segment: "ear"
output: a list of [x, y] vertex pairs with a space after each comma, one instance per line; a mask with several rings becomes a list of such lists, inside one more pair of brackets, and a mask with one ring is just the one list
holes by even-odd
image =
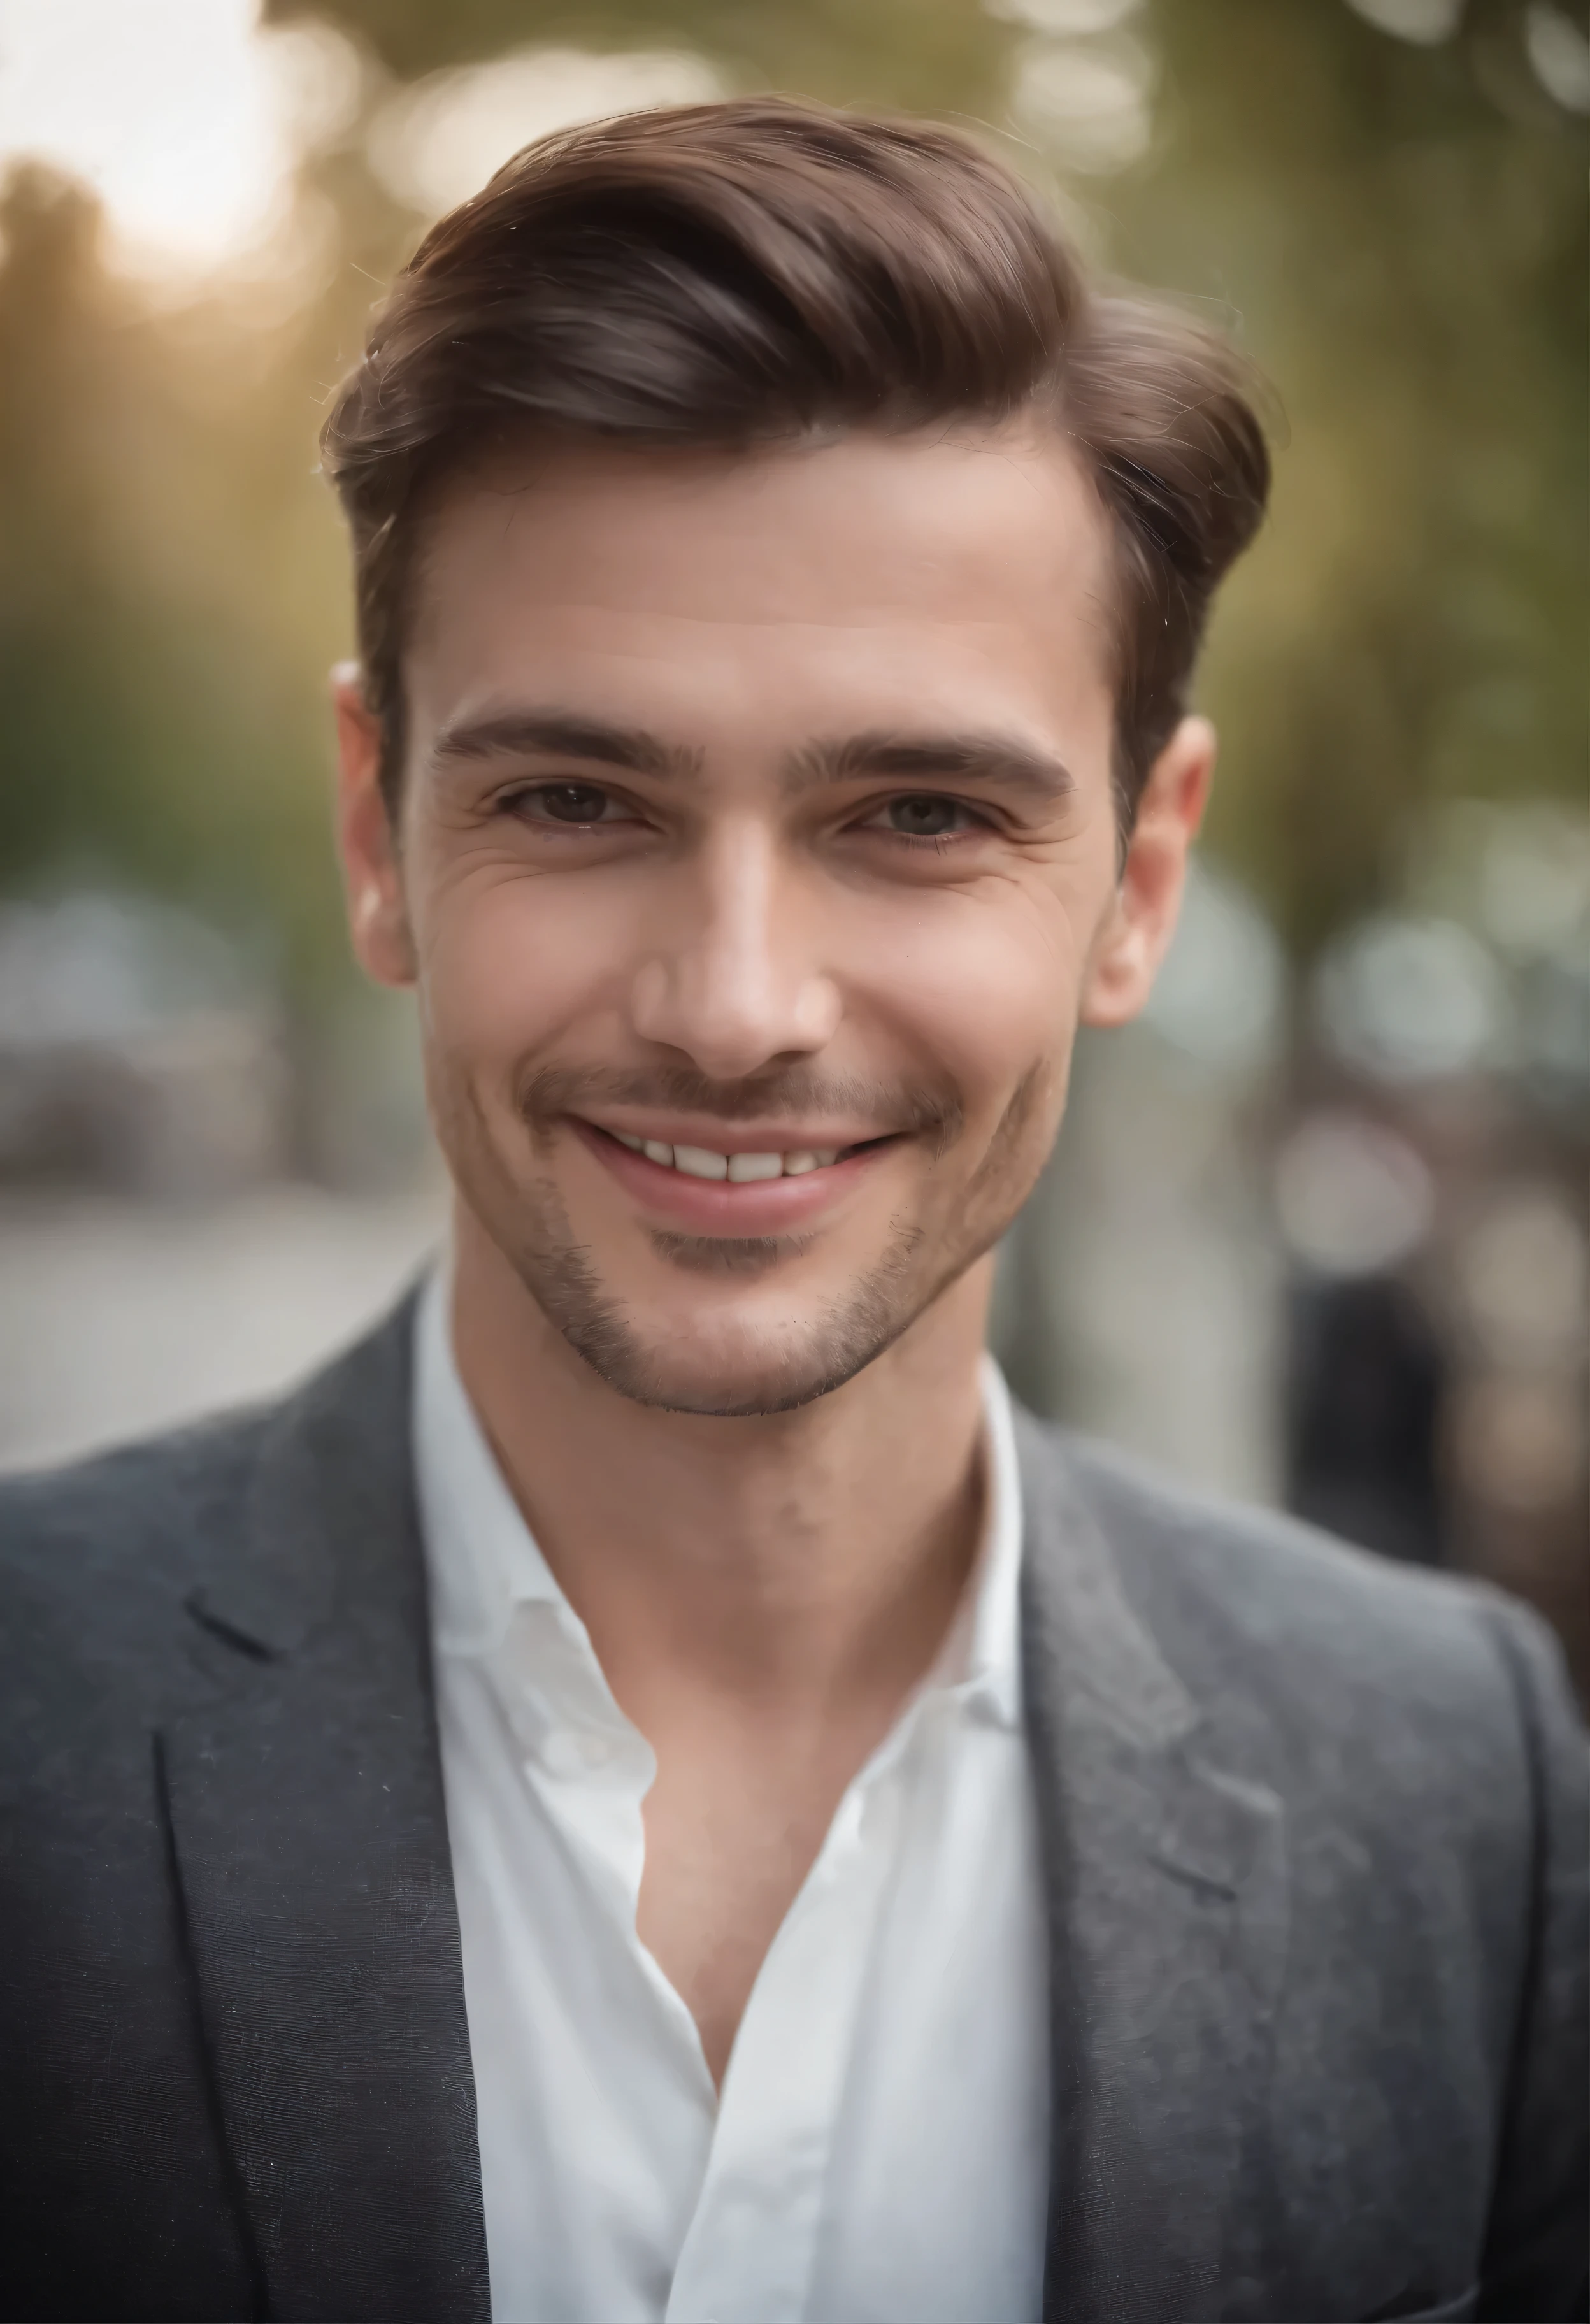
[[1091, 948], [1083, 991], [1081, 1022], [1107, 1028], [1127, 1023], [1142, 1010], [1175, 929], [1190, 853], [1207, 802], [1218, 748], [1213, 727], [1201, 716], [1183, 718], [1152, 768], [1140, 801], [1118, 884]]
[[330, 684], [336, 724], [338, 765], [336, 825], [352, 944], [357, 960], [370, 976], [382, 984], [403, 987], [413, 982], [417, 970], [403, 887], [397, 836], [381, 784], [382, 737], [379, 720], [368, 706], [358, 665], [345, 662], [333, 668]]

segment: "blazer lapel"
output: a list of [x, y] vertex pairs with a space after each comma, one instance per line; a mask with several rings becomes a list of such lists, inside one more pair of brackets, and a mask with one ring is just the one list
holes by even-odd
[[1245, 2247], [1263, 2205], [1255, 2109], [1284, 1947], [1284, 1827], [1275, 1794], [1218, 1767], [1200, 1753], [1199, 1713], [1127, 1605], [1099, 1525], [1071, 1488], [1054, 1442], [1026, 1424], [1021, 1464], [1028, 1512], [1023, 1586], [1025, 1683], [1051, 1927], [1052, 2126], [1044, 2313], [1048, 2324], [1172, 2324], [1244, 2313], [1262, 2278], [1262, 2255]]
[[412, 1307], [408, 1302], [388, 1325], [274, 1415], [264, 1434], [234, 1581], [188, 1608], [214, 1695], [161, 1738], [160, 1756], [175, 1869], [222, 2131], [253, 2231], [262, 2312], [299, 2318], [489, 2319], [490, 2307], [470, 2053], [431, 1684], [423, 1563], [409, 1473], [409, 1354]]

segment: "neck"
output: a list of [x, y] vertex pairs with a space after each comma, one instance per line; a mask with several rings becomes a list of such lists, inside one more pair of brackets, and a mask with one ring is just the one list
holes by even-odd
[[639, 1406], [608, 1387], [566, 1344], [463, 1204], [455, 1227], [453, 1334], [461, 1376], [510, 1485], [557, 1581], [586, 1627], [616, 1697], [642, 1728], [660, 1694], [684, 1688], [776, 1717], [823, 1719], [898, 1703], [930, 1666], [952, 1618], [976, 1553], [984, 1500], [979, 1364], [992, 1262], [986, 1259], [933, 1304], [891, 1348], [841, 1388], [796, 1411], [725, 1420]]

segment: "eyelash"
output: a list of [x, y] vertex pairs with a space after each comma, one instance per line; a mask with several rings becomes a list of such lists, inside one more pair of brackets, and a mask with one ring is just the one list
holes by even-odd
[[898, 794], [869, 810], [869, 816], [882, 816], [889, 808], [921, 799], [947, 807], [965, 819], [960, 829], [928, 834], [904, 832], [866, 820], [852, 827], [869, 828], [914, 850], [930, 849], [942, 853], [950, 845], [994, 830], [992, 819], [960, 799], [942, 794], [932, 792]]
[[[869, 830], [914, 851], [930, 850], [942, 854], [949, 845], [992, 831], [997, 827], [992, 818], [969, 803], [938, 792], [896, 793], [889, 798], [873, 803], [844, 827], [852, 830]], [[929, 834], [916, 834], [891, 829], [871, 819], [886, 815], [891, 807], [920, 799], [943, 804], [966, 820], [960, 829]], [[498, 811], [514, 814], [527, 802], [557, 790], [587, 790], [622, 807], [629, 804], [621, 795], [602, 785], [569, 782], [519, 785], [493, 802]], [[613, 825], [645, 819], [638, 812], [611, 819], [596, 818], [584, 822], [550, 816], [525, 816], [539, 829], [582, 836]]]
[[[494, 804], [498, 810], [513, 814], [528, 802], [546, 798], [548, 794], [559, 791], [588, 791], [609, 802], [623, 805], [621, 798], [604, 786], [571, 781], [552, 781], [530, 785], [519, 785], [498, 798]], [[560, 829], [573, 833], [586, 832], [597, 827], [600, 819], [585, 822], [548, 816], [526, 819], [535, 821], [539, 828]]]

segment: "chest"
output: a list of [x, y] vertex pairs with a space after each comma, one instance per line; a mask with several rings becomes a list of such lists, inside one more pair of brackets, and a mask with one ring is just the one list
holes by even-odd
[[[735, 2036], [759, 1970], [832, 1831], [841, 1855], [848, 1833], [835, 1831], [835, 1819], [872, 1737], [829, 1736], [795, 1752], [758, 1748], [753, 1738], [700, 1729], [675, 1738], [658, 1750], [657, 1775], [643, 1802], [644, 1860], [637, 1903], [636, 1934], [692, 2015], [712, 2080], [721, 2088]], [[865, 1945], [877, 1908], [875, 1868], [861, 1859], [850, 1868], [849, 1941]], [[882, 1831], [884, 1821], [899, 1822], [899, 1801], [859, 1798], [849, 1821], [859, 1828], [872, 1805], [872, 1849], [893, 1852], [898, 1832]], [[902, 1771], [895, 1788], [909, 1783], [909, 1771]]]
[[[1045, 1935], [1021, 1737], [987, 1735], [951, 1767], [912, 1770], [921, 1780], [844, 1786], [826, 1821], [816, 1787], [777, 1823], [762, 1784], [743, 1775], [706, 1831], [665, 1791], [540, 1783], [492, 1750], [490, 1723], [456, 1699], [442, 1701], [444, 1766], [479, 2112], [482, 2181], [495, 2301], [504, 2314], [597, 2313], [617, 2324], [730, 2314], [784, 2324], [826, 2316], [938, 2318], [1038, 2313], [1047, 2176]], [[716, 2021], [725, 2062], [715, 2088], [709, 2051]]]

